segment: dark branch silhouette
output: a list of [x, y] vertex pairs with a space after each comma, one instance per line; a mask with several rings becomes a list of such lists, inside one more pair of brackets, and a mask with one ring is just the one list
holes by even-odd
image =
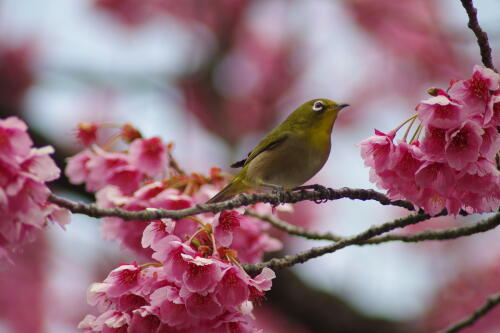
[[477, 39], [477, 43], [479, 47], [482, 60], [483, 64], [487, 67], [495, 71], [497, 71], [493, 64], [492, 57], [491, 53], [492, 53], [491, 47], [490, 47], [487, 34], [480, 26], [477, 17], [477, 10], [474, 6], [472, 0], [460, 0], [467, 13], [468, 17], [469, 17], [468, 26], [474, 33]]

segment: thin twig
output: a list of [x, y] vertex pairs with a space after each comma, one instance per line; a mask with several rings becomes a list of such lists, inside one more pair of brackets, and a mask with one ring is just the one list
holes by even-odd
[[345, 238], [335, 243], [325, 246], [312, 248], [294, 255], [288, 255], [281, 258], [274, 258], [265, 262], [254, 264], [247, 264], [243, 266], [248, 273], [252, 274], [259, 272], [264, 268], [267, 267], [274, 269], [278, 269], [292, 266], [299, 263], [303, 263], [309, 260], [323, 255], [328, 253], [332, 253], [347, 246], [361, 243], [373, 237], [395, 229], [400, 228], [426, 220], [432, 217], [428, 214], [424, 213], [417, 213], [379, 225], [370, 227], [368, 230], [353, 236]]
[[[372, 238], [366, 241], [354, 245], [372, 245], [395, 241], [399, 241], [409, 243], [434, 240], [449, 240], [484, 232], [496, 228], [500, 223], [500, 213], [471, 225], [440, 230], [428, 230], [409, 235], [391, 234]], [[325, 233], [313, 232], [300, 227], [296, 226], [272, 216], [258, 214], [248, 210], [246, 214], [260, 219], [269, 223], [275, 227], [288, 233], [289, 234], [299, 236], [307, 239], [318, 240], [326, 240], [338, 242], [347, 238], [329, 232]]]
[[490, 296], [485, 304], [479, 308], [472, 314], [468, 317], [457, 323], [443, 330], [439, 332], [443, 333], [454, 333], [459, 331], [464, 328], [473, 324], [479, 319], [484, 316], [496, 306], [500, 303], [500, 294], [495, 294], [497, 295]]
[[488, 37], [486, 32], [482, 30], [479, 24], [477, 17], [477, 9], [473, 5], [472, 0], [460, 0], [467, 13], [468, 17], [469, 17], [468, 26], [474, 33], [477, 39], [477, 43], [479, 47], [482, 60], [483, 64], [487, 67], [495, 71], [497, 71], [493, 64], [491, 55], [492, 51], [488, 41]]
[[169, 167], [175, 170], [178, 174], [183, 175], [187, 174], [186, 173], [179, 165], [173, 156], [169, 148], [168, 152], [169, 162]]
[[373, 190], [344, 188], [340, 189], [325, 188], [322, 190], [311, 190], [291, 191], [279, 193], [265, 193], [241, 194], [229, 200], [222, 202], [207, 204], [199, 204], [189, 208], [178, 210], [155, 209], [151, 208], [139, 211], [129, 211], [115, 207], [116, 208], [108, 208], [100, 207], [95, 204], [87, 204], [66, 199], [53, 194], [49, 195], [49, 201], [68, 209], [74, 213], [79, 213], [98, 218], [109, 216], [113, 216], [121, 218], [125, 220], [138, 220], [147, 221], [165, 218], [171, 218], [177, 220], [188, 216], [206, 212], [211, 212], [216, 213], [224, 210], [228, 210], [257, 203], [269, 203], [275, 205], [282, 203], [294, 203], [308, 200], [317, 202], [322, 201], [337, 200], [343, 198], [347, 198], [353, 200], [373, 200], [378, 202], [383, 205], [391, 205], [405, 208], [408, 210], [414, 210], [414, 206], [410, 202], [401, 200], [392, 201], [388, 197], [381, 193]]

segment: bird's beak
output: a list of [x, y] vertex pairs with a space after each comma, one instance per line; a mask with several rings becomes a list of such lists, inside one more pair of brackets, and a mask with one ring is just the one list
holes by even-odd
[[343, 103], [344, 104], [339, 104], [336, 106], [336, 110], [339, 111], [346, 107], [350, 106], [349, 104]]

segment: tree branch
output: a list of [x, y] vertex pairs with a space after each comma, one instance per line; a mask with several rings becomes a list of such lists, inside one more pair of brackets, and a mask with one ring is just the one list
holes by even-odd
[[325, 246], [312, 248], [294, 255], [288, 255], [281, 258], [274, 258], [268, 261], [260, 263], [243, 265], [244, 269], [251, 274], [261, 271], [265, 266], [274, 269], [289, 267], [299, 263], [303, 263], [309, 260], [323, 255], [328, 253], [332, 253], [347, 246], [361, 243], [373, 237], [397, 228], [401, 228], [413, 224], [429, 219], [431, 216], [425, 213], [417, 213], [379, 225], [370, 227], [368, 230], [353, 236], [345, 238], [335, 243]]
[[440, 333], [452, 333], [457, 332], [464, 328], [473, 324], [479, 319], [484, 316], [496, 306], [500, 303], [500, 294], [495, 294], [497, 295], [490, 296], [485, 304], [476, 310], [473, 314], [459, 322], [445, 329]]
[[[375, 237], [363, 242], [355, 244], [360, 246], [367, 245], [372, 245], [395, 241], [405, 242], [409, 243], [434, 240], [449, 240], [484, 232], [496, 228], [500, 223], [500, 213], [497, 214], [487, 219], [482, 220], [472, 225], [439, 230], [428, 230], [409, 235], [404, 235], [392, 234], [383, 236]], [[258, 218], [269, 223], [275, 227], [288, 233], [289, 234], [299, 236], [307, 239], [318, 240], [326, 240], [338, 242], [346, 239], [346, 237], [340, 236], [329, 232], [325, 233], [321, 233], [310, 231], [300, 227], [293, 225], [269, 215], [261, 215], [248, 210], [245, 214]]]
[[254, 193], [250, 194], [244, 193], [227, 201], [209, 204], [199, 204], [189, 208], [178, 210], [170, 210], [151, 208], [140, 211], [129, 211], [115, 207], [111, 208], [100, 207], [94, 204], [85, 204], [80, 202], [76, 202], [51, 194], [47, 200], [69, 210], [74, 213], [80, 213], [92, 217], [99, 218], [109, 216], [119, 217], [125, 220], [138, 220], [147, 221], [165, 218], [171, 218], [177, 220], [189, 216], [207, 212], [211, 212], [216, 213], [224, 210], [228, 210], [257, 203], [269, 203], [276, 205], [283, 203], [294, 203], [307, 200], [321, 202], [346, 198], [353, 200], [373, 200], [378, 202], [383, 205], [389, 205], [401, 207], [411, 210], [415, 209], [413, 205], [407, 201], [399, 200], [393, 201], [383, 194], [374, 190], [342, 188], [342, 189], [323, 188], [316, 190], [308, 190], [292, 191], [277, 193]]
[[480, 51], [481, 56], [483, 64], [487, 67], [495, 71], [497, 71], [493, 64], [491, 55], [492, 51], [488, 41], [488, 37], [486, 32], [482, 30], [479, 24], [477, 17], [477, 9], [473, 5], [472, 0], [460, 0], [462, 4], [466, 11], [469, 18], [468, 26], [475, 34]]

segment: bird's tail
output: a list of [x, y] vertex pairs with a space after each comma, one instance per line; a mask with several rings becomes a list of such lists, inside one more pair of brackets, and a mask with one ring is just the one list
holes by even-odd
[[218, 193], [213, 197], [206, 202], [208, 205], [208, 203], [212, 203], [221, 202], [229, 199], [240, 193], [241, 193], [251, 188], [251, 187], [246, 185], [241, 181], [238, 179], [236, 179], [227, 185]]

